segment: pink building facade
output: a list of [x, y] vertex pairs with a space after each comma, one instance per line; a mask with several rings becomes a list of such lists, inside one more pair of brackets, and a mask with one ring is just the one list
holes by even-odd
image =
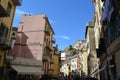
[[[22, 17], [22, 19], [20, 23], [18, 28], [18, 32], [15, 46], [13, 51], [11, 52], [14, 54], [18, 57], [26, 58], [31, 59], [38, 60], [42, 60], [45, 46], [47, 44], [45, 43], [46, 37], [45, 33], [46, 25], [46, 15], [44, 14], [38, 15], [34, 15], [24, 14]], [[52, 34], [50, 39], [52, 39], [54, 32], [50, 33]], [[50, 29], [52, 30], [51, 26]], [[49, 45], [52, 46], [52, 45], [53, 44]]]

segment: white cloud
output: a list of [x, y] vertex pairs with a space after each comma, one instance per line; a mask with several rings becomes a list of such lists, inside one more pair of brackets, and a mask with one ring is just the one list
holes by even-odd
[[60, 38], [68, 40], [71, 40], [71, 38], [67, 36], [63, 36], [65, 35], [61, 36], [60, 37]]
[[16, 9], [16, 12], [14, 12], [18, 15], [27, 14], [31, 14], [33, 13], [29, 13], [27, 12], [22, 10]]
[[17, 9], [16, 10], [16, 14], [25, 14], [27, 12]]

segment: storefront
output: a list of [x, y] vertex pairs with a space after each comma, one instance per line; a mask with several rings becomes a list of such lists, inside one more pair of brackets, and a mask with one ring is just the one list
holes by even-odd
[[42, 65], [42, 61], [37, 60], [33, 60], [24, 58], [21, 58], [17, 57], [16, 59], [12, 61], [10, 65], [10, 69], [8, 70], [7, 70], [9, 78], [9, 80], [17, 80], [24, 79], [22, 80], [31, 79], [29, 78], [36, 80], [38, 80], [41, 76], [43, 73]]
[[20, 65], [11, 65], [11, 66], [17, 73], [18, 74], [41, 74], [42, 73], [41, 68], [41, 67], [30, 66], [26, 66], [22, 65], [24, 66]]

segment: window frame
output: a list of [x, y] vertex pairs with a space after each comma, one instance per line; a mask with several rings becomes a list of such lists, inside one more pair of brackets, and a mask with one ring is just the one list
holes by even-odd
[[[5, 24], [3, 23], [2, 22], [0, 26], [0, 30], [2, 33], [0, 35], [0, 42], [4, 40], [2, 39], [5, 39], [4, 42], [7, 41], [7, 37], [9, 32], [9, 30]], [[4, 29], [1, 29], [2, 28]]]
[[10, 17], [11, 9], [12, 11], [12, 6], [10, 2], [8, 2], [7, 9], [7, 13]]

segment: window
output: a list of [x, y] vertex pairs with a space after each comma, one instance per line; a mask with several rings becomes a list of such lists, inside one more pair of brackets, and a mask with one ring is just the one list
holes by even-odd
[[108, 28], [104, 31], [105, 41], [106, 47], [107, 47], [109, 43], [108, 40]]
[[111, 22], [108, 27], [108, 33], [109, 31], [108, 35], [109, 33], [109, 38], [110, 42], [109, 40], [110, 44], [114, 39], [115, 38], [114, 35], [115, 37], [113, 25]]
[[0, 54], [0, 61], [2, 61], [2, 56]]
[[10, 3], [8, 3], [7, 10], [8, 15], [10, 16], [10, 14], [12, 6]]
[[0, 36], [8, 37], [7, 36], [8, 32], [8, 28], [2, 23], [1, 22], [0, 31]]
[[15, 36], [15, 32], [14, 33], [13, 31], [12, 36]]
[[5, 40], [6, 40], [8, 33], [8, 28], [2, 23], [1, 22], [0, 31], [0, 41], [4, 39]]
[[3, 36], [4, 32], [4, 28], [3, 24], [1, 24], [0, 29], [0, 36]]
[[112, 17], [111, 22], [109, 23], [107, 28], [105, 29], [104, 34], [105, 38], [106, 48], [109, 44], [113, 43], [111, 42], [114, 41], [115, 37], [116, 39], [117, 37], [120, 33], [120, 16], [115, 16], [117, 15], [113, 16]]
[[118, 29], [119, 33], [120, 31], [120, 16], [117, 16], [116, 19], [116, 25]]

